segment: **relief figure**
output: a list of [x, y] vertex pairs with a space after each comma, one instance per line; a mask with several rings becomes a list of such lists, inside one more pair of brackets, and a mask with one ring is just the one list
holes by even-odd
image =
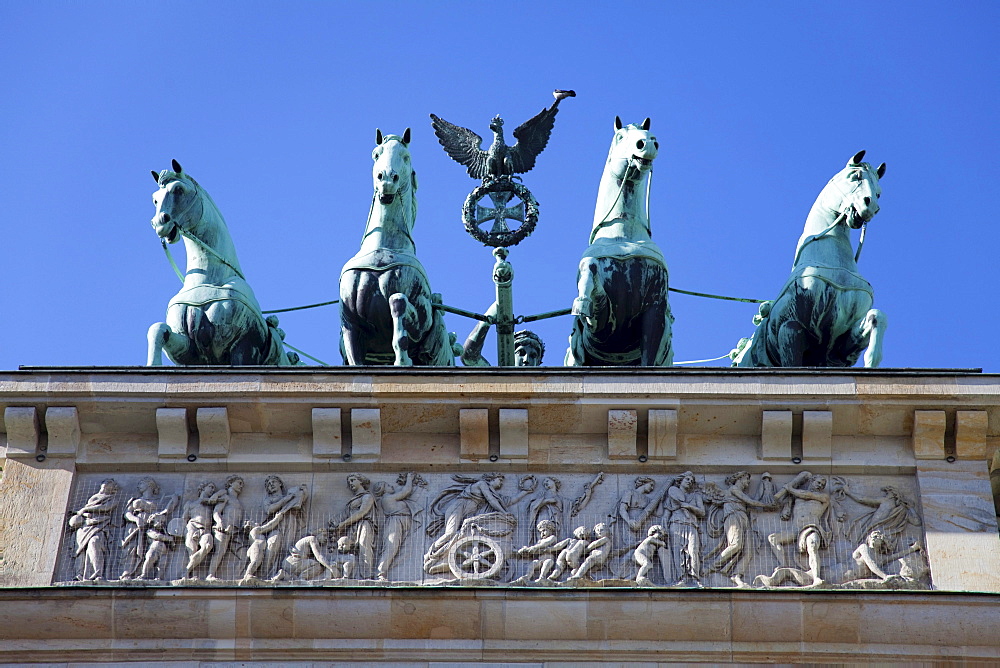
[[278, 510], [270, 519], [262, 523], [256, 523], [248, 522], [246, 526], [249, 530], [250, 543], [247, 549], [247, 555], [248, 563], [242, 579], [246, 581], [256, 579], [258, 570], [264, 562], [268, 552], [268, 544], [275, 531], [284, 520], [286, 514], [291, 509], [287, 505]]
[[588, 543], [586, 547], [586, 555], [580, 566], [573, 570], [568, 580], [578, 580], [587, 576], [593, 571], [598, 570], [605, 565], [611, 553], [611, 546], [610, 531], [606, 523], [598, 523], [593, 530], [594, 540]]
[[194, 578], [194, 571], [205, 559], [214, 547], [214, 540], [212, 530], [213, 512], [214, 496], [218, 489], [214, 482], [206, 481], [199, 486], [197, 498], [187, 501], [184, 506], [181, 519], [185, 526], [185, 544], [189, 553], [189, 558], [186, 565], [184, 579]]
[[371, 480], [363, 475], [355, 473], [347, 476], [347, 484], [354, 495], [346, 504], [346, 516], [343, 520], [331, 527], [339, 534], [349, 534], [358, 549], [359, 572], [355, 576], [359, 578], [371, 578], [375, 560], [375, 548], [378, 529], [378, 521], [376, 517], [379, 511], [375, 496], [371, 491]]
[[878, 529], [874, 529], [866, 536], [865, 541], [858, 546], [851, 555], [856, 565], [845, 574], [845, 581], [877, 579], [885, 583], [895, 578], [900, 579], [908, 579], [901, 575], [887, 573], [887, 564], [898, 560], [902, 566], [903, 557], [922, 550], [920, 543], [914, 543], [908, 548], [896, 554], [892, 554], [892, 549], [884, 533]]
[[499, 494], [504, 482], [504, 475], [497, 473], [487, 473], [477, 478], [461, 474], [451, 475], [457, 483], [443, 490], [431, 505], [431, 514], [436, 518], [429, 523], [426, 531], [429, 536], [441, 531], [441, 535], [432, 543], [424, 557], [424, 568], [430, 573], [432, 568], [436, 571], [435, 564], [442, 559], [454, 539], [458, 536], [464, 520], [474, 516], [485, 510], [507, 514], [508, 511]]
[[[832, 514], [832, 496], [826, 490], [828, 481], [826, 477], [803, 471], [774, 494], [776, 502], [791, 500], [782, 511], [781, 520], [791, 522], [791, 527], [787, 530], [771, 533], [767, 539], [780, 565], [770, 577], [760, 575], [755, 579], [767, 587], [777, 586], [789, 579], [793, 579], [801, 586], [817, 586], [824, 583], [821, 574], [820, 550], [828, 547], [833, 537]], [[799, 553], [806, 555], [808, 562], [808, 571], [803, 571], [790, 565], [784, 546], [795, 544]], [[807, 484], [808, 489], [801, 489], [800, 485]]]
[[647, 577], [652, 567], [654, 558], [659, 555], [661, 559], [666, 555], [666, 538], [664, 528], [660, 525], [652, 525], [647, 532], [647, 536], [634, 551], [633, 558], [639, 568], [636, 578], [637, 583], [644, 586], [652, 586], [652, 581]]
[[269, 475], [264, 483], [266, 497], [262, 508], [264, 517], [272, 519], [280, 512], [282, 517], [281, 521], [273, 524], [265, 539], [265, 559], [264, 563], [265, 575], [273, 572], [279, 560], [283, 558], [296, 538], [302, 534], [305, 525], [304, 516], [304, 507], [309, 491], [304, 484], [287, 492], [283, 480], [276, 475]]
[[113, 526], [114, 512], [119, 502], [117, 496], [120, 490], [118, 483], [112, 479], [107, 479], [101, 482], [99, 491], [88, 499], [86, 505], [75, 512], [69, 519], [69, 527], [75, 530], [77, 569], [76, 579], [86, 581], [104, 580], [106, 564]]
[[[558, 541], [556, 524], [550, 520], [541, 520], [535, 528], [540, 538], [536, 543], [522, 547], [516, 550], [515, 555], [524, 557], [535, 556], [536, 558], [530, 563], [528, 572], [516, 581], [516, 583], [525, 583], [531, 580], [541, 568], [544, 574], [539, 577], [539, 581], [545, 576], [544, 572], [551, 569], [554, 564], [553, 556], [558, 549], [556, 545]], [[549, 565], [547, 570], [545, 567], [546, 563]]]
[[152, 477], [146, 476], [139, 480], [137, 487], [138, 495], [127, 502], [124, 513], [124, 519], [133, 525], [127, 532], [121, 543], [124, 563], [120, 580], [134, 579], [139, 576], [148, 550], [147, 531], [153, 521], [157, 518], [163, 518], [174, 510], [177, 503], [177, 497], [171, 497], [163, 509], [157, 510], [160, 499], [160, 487]]
[[588, 547], [591, 543], [589, 530], [585, 525], [575, 528], [572, 538], [565, 539], [552, 546], [553, 550], [560, 549], [558, 555], [554, 562], [548, 560], [543, 564], [539, 582], [544, 576], [555, 583], [567, 569], [573, 572], [582, 564]]
[[911, 526], [921, 526], [921, 520], [910, 503], [894, 485], [888, 485], [881, 487], [882, 497], [867, 497], [856, 494], [845, 484], [842, 489], [846, 495], [856, 502], [874, 509], [851, 522], [848, 533], [853, 542], [862, 543], [873, 530], [880, 530], [891, 549], [896, 549], [899, 537]]
[[161, 560], [169, 551], [178, 538], [169, 533], [165, 517], [154, 515], [150, 521], [146, 533], [149, 547], [146, 551], [141, 570], [141, 580], [157, 580], [164, 579], [159, 565]]
[[[700, 522], [706, 515], [702, 493], [696, 489], [696, 481], [692, 472], [688, 471], [676, 477], [668, 488], [663, 500], [667, 528], [669, 535], [669, 547], [671, 575], [663, 572], [667, 582], [674, 581], [680, 585], [690, 579], [700, 586], [701, 572], [701, 547]], [[665, 561], [663, 565], [665, 571], [667, 565]]]
[[328, 562], [324, 554], [329, 536], [328, 530], [321, 529], [313, 534], [304, 536], [295, 542], [272, 581], [293, 580], [302, 580], [307, 581], [319, 579], [325, 571], [332, 577], [336, 575], [334, 565]]
[[411, 530], [413, 522], [413, 512], [407, 501], [413, 493], [416, 476], [411, 472], [406, 474], [399, 488], [381, 481], [374, 483], [373, 490], [378, 500], [379, 507], [384, 518], [383, 538], [381, 555], [377, 567], [377, 580], [388, 580], [388, 573], [400, 552], [403, 543]]
[[[712, 522], [709, 526], [710, 535], [722, 538], [714, 549], [707, 555], [707, 559], [716, 558], [708, 564], [708, 569], [728, 576], [738, 588], [750, 588], [744, 579], [755, 548], [749, 507], [764, 508], [768, 507], [765, 502], [753, 499], [748, 494], [751, 475], [746, 471], [739, 471], [728, 476], [725, 481], [728, 487], [722, 499], [721, 513], [722, 527], [714, 527]], [[761, 489], [766, 489], [762, 481]]]
[[333, 579], [350, 579], [354, 577], [353, 575], [357, 559], [354, 553], [357, 547], [350, 536], [342, 536], [337, 540], [336, 547], [336, 552], [330, 562], [333, 567]]
[[652, 478], [645, 476], [641, 476], [634, 479], [634, 489], [625, 493], [620, 497], [610, 518], [609, 522], [613, 532], [613, 543], [614, 556], [621, 556], [632, 552], [640, 541], [639, 536], [650, 516], [655, 512], [661, 501], [661, 496], [652, 496], [656, 485]]
[[239, 497], [245, 486], [243, 478], [237, 475], [230, 475], [226, 480], [224, 489], [217, 492], [212, 498], [215, 503], [213, 513], [213, 534], [216, 545], [210, 564], [206, 580], [217, 580], [219, 569], [237, 534], [243, 529], [245, 512]]

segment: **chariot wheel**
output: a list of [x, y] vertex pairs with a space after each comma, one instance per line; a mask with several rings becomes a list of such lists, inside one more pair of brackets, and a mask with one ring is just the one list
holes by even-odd
[[[471, 236], [485, 245], [493, 247], [507, 247], [514, 246], [531, 234], [538, 220], [538, 204], [529, 189], [505, 176], [498, 179], [486, 182], [474, 189], [468, 196], [463, 206], [463, 220], [466, 230]], [[493, 207], [484, 207], [479, 204], [486, 196], [492, 201]], [[517, 221], [522, 223], [513, 230], [506, 221]], [[492, 220], [492, 228], [488, 231], [484, 230], [481, 226]], [[520, 200], [516, 205], [508, 206], [513, 198]]]
[[498, 575], [504, 564], [504, 553], [498, 542], [489, 537], [478, 535], [462, 537], [452, 545], [447, 554], [447, 564], [453, 575], [460, 579], [489, 579]]

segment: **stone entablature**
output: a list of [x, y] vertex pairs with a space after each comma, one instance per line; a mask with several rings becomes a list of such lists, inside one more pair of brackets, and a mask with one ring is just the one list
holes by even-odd
[[195, 454], [199, 468], [214, 462], [229, 465], [353, 469], [362, 464], [459, 465], [491, 459], [499, 467], [554, 465], [610, 467], [629, 472], [699, 465], [724, 470], [730, 458], [761, 465], [801, 456], [803, 464], [826, 463], [861, 472], [871, 465], [912, 471], [916, 460], [988, 460], [1000, 443], [1000, 376], [957, 370], [841, 370], [629, 369], [625, 370], [517, 369], [346, 369], [238, 369], [210, 368], [33, 369], [0, 373], [0, 400], [10, 457], [72, 457], [81, 470], [106, 465], [147, 467], [154, 457], [160, 471], [175, 465], [189, 471], [186, 456]]
[[[274, 578], [284, 558], [298, 555], [322, 572], [283, 573], [291, 581], [333, 578], [431, 584], [459, 577], [493, 583], [631, 583], [649, 586], [760, 586], [836, 584], [860, 580], [920, 581], [921, 564], [929, 560], [936, 588], [1000, 591], [996, 521], [990, 498], [988, 460], [1000, 444], [1000, 378], [971, 372], [866, 370], [820, 371], [486, 369], [482, 370], [408, 370], [40, 369], [0, 374], [0, 398], [7, 435], [2, 583], [33, 586], [80, 579], [141, 580], [183, 584], [212, 577], [226, 582]], [[228, 490], [237, 476], [247, 504], [222, 531], [220, 509], [243, 504]], [[472, 549], [481, 561], [464, 574], [454, 560]], [[37, 503], [39, 489], [50, 495], [50, 504]], [[155, 559], [135, 552], [156, 547]], [[537, 524], [543, 519], [555, 520], [544, 532]]]
[[[371, 661], [494, 658], [520, 656], [571, 660], [573, 647], [586, 645], [588, 660], [734, 660], [960, 656], [996, 659], [998, 642], [939, 635], [937, 629], [995, 628], [996, 597], [946, 592], [1000, 592], [1000, 542], [990, 486], [991, 463], [1000, 445], [1000, 376], [959, 370], [349, 369], [121, 369], [33, 369], [0, 373], [0, 406], [6, 438], [0, 494], [0, 628], [32, 657], [86, 656], [91, 660], [138, 659], [143, 648], [178, 647], [172, 658], [267, 659], [289, 649], [310, 660], [348, 658], [338, 647], [354, 647]], [[107, 623], [83, 638], [43, 621], [68, 605], [67, 624], [90, 628], [90, 610]], [[442, 641], [414, 649], [406, 641], [429, 623]], [[892, 623], [919, 611], [935, 631]], [[126, 638], [131, 624], [158, 629], [140, 643]], [[404, 630], [382, 629], [399, 609]], [[886, 588], [930, 588], [940, 591], [893, 593]], [[713, 613], [725, 616], [721, 627], [706, 621]]]

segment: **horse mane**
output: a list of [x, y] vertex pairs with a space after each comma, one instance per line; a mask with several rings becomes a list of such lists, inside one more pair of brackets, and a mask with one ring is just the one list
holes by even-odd
[[[411, 225], [415, 225], [417, 214], [417, 205], [416, 190], [417, 188], [415, 178], [411, 184], [411, 210], [413, 219]], [[414, 175], [416, 173], [412, 171], [412, 165], [411, 167], [411, 171]]]

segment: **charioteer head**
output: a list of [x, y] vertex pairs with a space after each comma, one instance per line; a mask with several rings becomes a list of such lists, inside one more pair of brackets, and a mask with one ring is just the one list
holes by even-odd
[[535, 367], [541, 365], [545, 349], [544, 344], [539, 336], [530, 330], [521, 330], [514, 333], [514, 352], [515, 366], [522, 367]]

